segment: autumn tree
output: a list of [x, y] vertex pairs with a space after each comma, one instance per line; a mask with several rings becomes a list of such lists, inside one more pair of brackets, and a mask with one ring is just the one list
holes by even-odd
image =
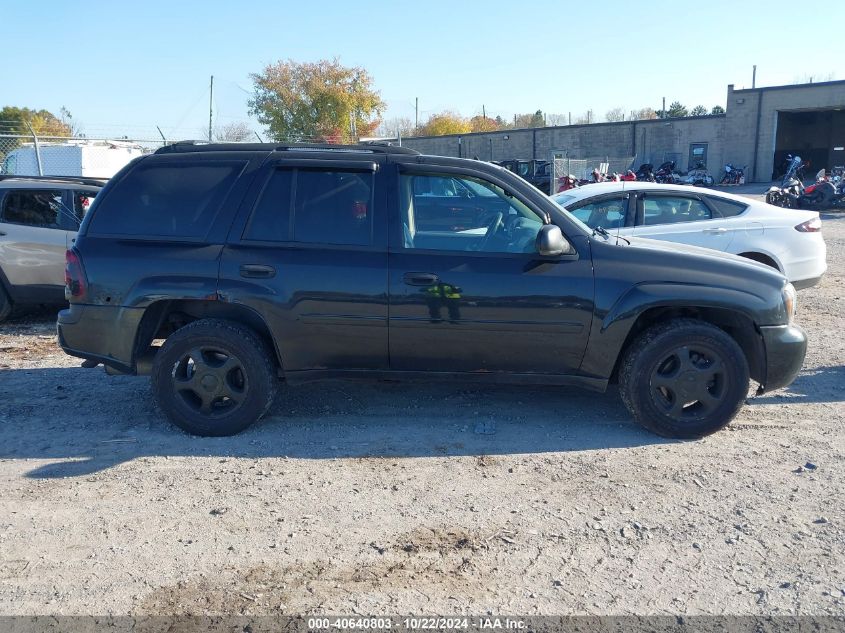
[[702, 105], [697, 105], [689, 112], [690, 116], [704, 116], [708, 114], [707, 108]]
[[545, 118], [541, 110], [537, 110], [535, 113], [518, 114], [514, 116], [513, 128], [519, 129], [522, 128], [530, 128], [545, 127]]
[[370, 136], [378, 126], [385, 104], [376, 90], [372, 86], [372, 79], [365, 69], [358, 67], [345, 67], [336, 59], [312, 63], [300, 63], [293, 60], [281, 61], [268, 65], [261, 73], [251, 74], [255, 91], [248, 103], [249, 109], [268, 130], [270, 135], [277, 141], [313, 141], [348, 142], [357, 137]]
[[421, 135], [428, 136], [440, 136], [444, 135], [469, 133], [472, 129], [469, 121], [455, 112], [449, 111], [444, 111], [442, 113], [431, 115], [420, 131]]
[[721, 106], [719, 105], [715, 105], [710, 112], [711, 115], [716, 115], [725, 114], [725, 109]]
[[63, 120], [45, 109], [39, 110], [7, 106], [0, 110], [0, 125], [5, 132], [12, 134], [30, 135], [31, 131], [40, 136], [50, 136], [67, 137], [72, 135], [73, 129], [69, 121], [72, 117], [65, 107], [61, 109]]
[[621, 107], [616, 107], [606, 112], [605, 119], [609, 122], [617, 122], [625, 120], [625, 110]]
[[648, 120], [655, 119], [659, 118], [658, 113], [653, 109], [649, 107], [645, 107], [638, 110], [633, 113], [633, 117], [637, 120]]
[[469, 122], [471, 130], [471, 132], [490, 132], [499, 130], [501, 128], [494, 119], [482, 115], [478, 115], [471, 118]]

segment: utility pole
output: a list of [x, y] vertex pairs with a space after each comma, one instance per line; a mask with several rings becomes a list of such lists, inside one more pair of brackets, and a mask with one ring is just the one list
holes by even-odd
[[486, 109], [485, 105], [482, 105], [483, 119], [486, 120]]
[[419, 107], [418, 109], [419, 101], [417, 96], [415, 99], [415, 129], [419, 129], [419, 117], [418, 119], [419, 111]]
[[210, 85], [209, 112], [208, 142], [211, 143], [212, 141], [212, 119], [213, 97], [213, 75], [211, 76]]
[[662, 104], [661, 117], [659, 118], [666, 118], [666, 105], [665, 103], [666, 99], [664, 96], [662, 99]]
[[571, 112], [569, 112], [568, 115], [568, 123], [571, 127], [572, 123], [571, 116]]
[[757, 64], [753, 65], [752, 84], [752, 88], [753, 90], [756, 86], [756, 76]]

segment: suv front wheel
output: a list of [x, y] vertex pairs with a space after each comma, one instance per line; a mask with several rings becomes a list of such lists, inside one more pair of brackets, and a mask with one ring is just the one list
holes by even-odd
[[732, 337], [714, 325], [693, 319], [676, 319], [650, 327], [640, 334], [625, 352], [619, 371], [620, 392], [625, 406], [642, 426], [660, 435], [688, 439], [701, 437], [719, 431], [734, 418], [748, 394], [749, 368], [743, 351]]
[[234, 322], [212, 319], [202, 319], [184, 326], [167, 338], [155, 357], [151, 379], [152, 389], [159, 406], [172, 422], [189, 433], [204, 436], [228, 436], [242, 431], [265, 414], [272, 404], [278, 382], [275, 376], [275, 366], [268, 349], [254, 331]]

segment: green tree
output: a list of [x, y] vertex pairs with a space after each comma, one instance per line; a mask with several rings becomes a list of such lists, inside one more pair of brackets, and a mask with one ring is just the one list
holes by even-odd
[[678, 101], [675, 101], [670, 104], [668, 111], [666, 113], [666, 117], [673, 118], [684, 117], [688, 116], [688, 112], [687, 108]]
[[718, 105], [717, 105], [712, 108], [710, 114], [713, 115], [725, 114], [725, 110], [722, 106]]
[[537, 110], [536, 112], [532, 113], [519, 114], [514, 116], [513, 128], [517, 129], [526, 128], [530, 128], [545, 127], [545, 118], [541, 110]]
[[702, 105], [697, 105], [689, 112], [690, 116], [704, 116], [708, 114], [707, 108]]
[[268, 130], [270, 135], [277, 141], [311, 141], [350, 142], [355, 137], [369, 136], [376, 130], [385, 105], [378, 92], [372, 88], [372, 77], [362, 67], [345, 67], [336, 59], [312, 63], [300, 63], [293, 60], [281, 61], [268, 65], [262, 72], [251, 75], [254, 85], [253, 97], [248, 102], [249, 109]]
[[451, 111], [444, 111], [442, 113], [431, 115], [428, 120], [422, 128], [420, 134], [426, 136], [437, 136], [453, 134], [460, 134], [469, 133], [471, 130], [470, 122], [456, 113]]

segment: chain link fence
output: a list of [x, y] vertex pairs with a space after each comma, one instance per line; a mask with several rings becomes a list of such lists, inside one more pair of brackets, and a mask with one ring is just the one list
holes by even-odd
[[564, 152], [553, 152], [551, 161], [552, 167], [551, 181], [550, 185], [552, 194], [559, 192], [566, 176], [571, 176], [578, 180], [590, 180], [593, 169], [598, 169], [601, 174], [623, 174], [632, 167], [635, 157], [609, 157], [571, 158]]
[[0, 175], [42, 176], [70, 176], [100, 178], [109, 178], [134, 158], [153, 151], [164, 144], [161, 140], [123, 139], [118, 140], [101, 138], [59, 137], [13, 134], [0, 134]]

